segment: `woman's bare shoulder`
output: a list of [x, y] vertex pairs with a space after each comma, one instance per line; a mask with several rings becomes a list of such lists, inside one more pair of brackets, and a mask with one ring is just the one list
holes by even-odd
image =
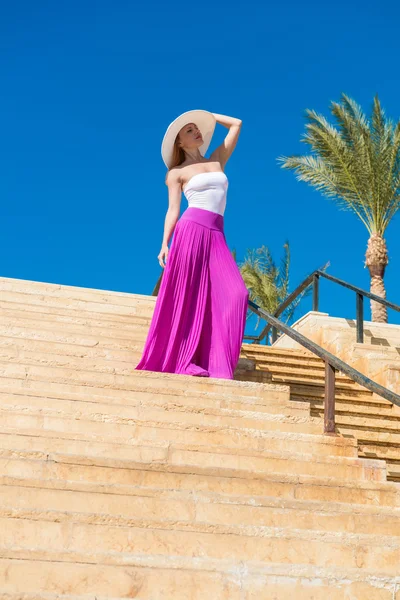
[[166, 185], [169, 185], [169, 183], [173, 183], [180, 182], [181, 176], [182, 167], [180, 165], [179, 167], [175, 167], [168, 170], [166, 174], [165, 181]]

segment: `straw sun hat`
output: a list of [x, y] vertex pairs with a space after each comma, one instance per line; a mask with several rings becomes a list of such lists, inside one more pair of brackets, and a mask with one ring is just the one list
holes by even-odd
[[173, 152], [174, 143], [177, 135], [182, 127], [191, 122], [195, 123], [201, 132], [204, 143], [198, 148], [203, 157], [208, 148], [212, 138], [216, 124], [216, 120], [214, 116], [211, 112], [204, 110], [198, 109], [189, 111], [183, 113], [170, 123], [167, 129], [162, 142], [161, 149], [162, 158], [168, 169], [170, 168]]

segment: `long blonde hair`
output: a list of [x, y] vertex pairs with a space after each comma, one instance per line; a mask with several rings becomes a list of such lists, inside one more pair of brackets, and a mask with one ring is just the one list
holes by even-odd
[[184, 162], [186, 157], [185, 153], [183, 149], [179, 144], [179, 132], [175, 139], [173, 149], [172, 156], [169, 169], [166, 174], [165, 183], [169, 172], [174, 168], [178, 166]]

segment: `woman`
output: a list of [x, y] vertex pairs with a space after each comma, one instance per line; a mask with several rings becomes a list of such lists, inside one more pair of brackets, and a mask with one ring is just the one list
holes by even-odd
[[[166, 215], [163, 240], [158, 259], [164, 271], [142, 357], [135, 369], [219, 378], [232, 379], [239, 357], [244, 331], [249, 294], [235, 261], [227, 245], [224, 230], [224, 214], [228, 184], [224, 168], [237, 143], [241, 128], [242, 120], [200, 110], [193, 110], [182, 114], [170, 124], [163, 139], [161, 153], [168, 170], [166, 180], [169, 192], [169, 207]], [[211, 140], [217, 122], [229, 128], [224, 141], [207, 159], [204, 155]], [[182, 190], [188, 201], [188, 207], [179, 219]], [[174, 233], [170, 251], [167, 244]]]

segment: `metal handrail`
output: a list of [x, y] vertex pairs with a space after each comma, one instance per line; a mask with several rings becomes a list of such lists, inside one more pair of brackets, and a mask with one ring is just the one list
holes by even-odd
[[325, 381], [324, 432], [330, 434], [335, 433], [335, 372], [336, 370], [341, 372], [370, 391], [377, 394], [383, 398], [400, 407], [400, 396], [381, 385], [375, 382], [352, 367], [320, 346], [274, 316], [268, 313], [252, 301], [248, 300], [248, 305], [250, 309], [261, 317], [267, 320], [270, 325], [283, 332], [308, 350], [312, 352], [325, 361], [325, 366], [326, 376]]
[[[305, 288], [312, 284], [313, 286], [313, 311], [319, 312], [319, 278], [321, 277], [340, 285], [356, 293], [356, 321], [357, 343], [363, 343], [364, 337], [363, 299], [366, 297], [400, 313], [400, 306], [393, 303], [383, 298], [326, 273], [325, 271], [319, 269], [312, 272], [285, 300], [274, 313], [275, 317], [279, 316]], [[251, 339], [255, 343], [260, 343], [263, 338], [267, 336], [272, 328], [272, 341], [276, 341], [276, 330], [271, 322], [264, 327], [259, 336], [244, 336], [244, 339]]]
[[[297, 296], [313, 282], [314, 273], [311, 274], [283, 301], [275, 312], [273, 316], [278, 317], [293, 301]], [[272, 325], [268, 323], [261, 332], [258, 336], [244, 336], [244, 339], [253, 339], [255, 343], [259, 343], [269, 332], [272, 327]], [[275, 334], [273, 337], [275, 338]]]

